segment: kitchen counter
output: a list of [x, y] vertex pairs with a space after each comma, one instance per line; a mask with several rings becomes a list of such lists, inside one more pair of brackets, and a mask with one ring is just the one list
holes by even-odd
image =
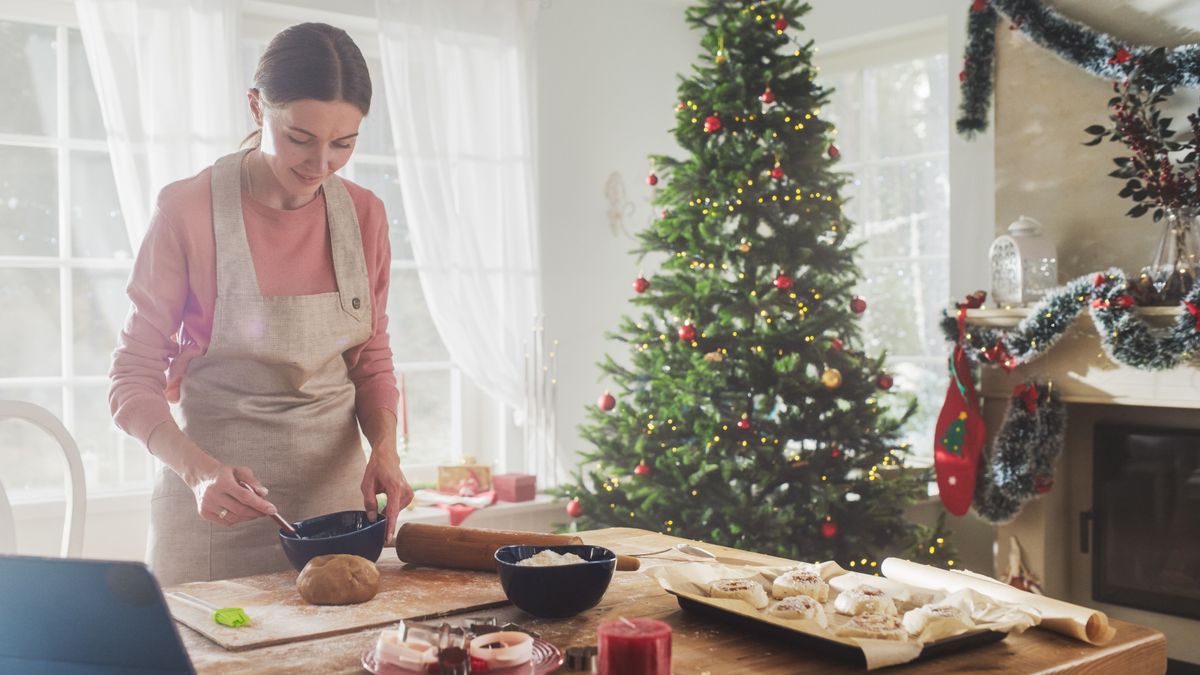
[[[463, 617], [491, 616], [523, 625], [564, 650], [570, 646], [594, 644], [599, 623], [619, 617], [653, 617], [671, 624], [673, 631], [673, 664], [676, 674], [725, 673], [774, 674], [864, 672], [862, 668], [807, 652], [782, 640], [760, 636], [749, 630], [704, 619], [681, 610], [675, 598], [663, 591], [653, 579], [639, 573], [617, 572], [609, 589], [598, 606], [569, 619], [537, 619], [511, 606], [464, 612]], [[888, 673], [1041, 672], [1072, 673], [1163, 673], [1166, 668], [1166, 640], [1160, 632], [1140, 625], [1113, 620], [1117, 635], [1107, 646], [1097, 647], [1038, 628], [990, 644], [884, 671]], [[182, 624], [179, 630], [198, 673], [361, 673], [361, 655], [373, 646], [381, 626], [344, 634], [236, 652], [226, 650]], [[621, 553], [642, 553], [666, 548], [685, 540], [633, 528], [615, 528], [579, 533], [587, 543], [602, 545]], [[763, 565], [788, 564], [787, 560], [704, 544], [717, 555]], [[391, 550], [385, 550], [378, 564], [382, 574], [402, 566]], [[294, 571], [276, 574], [295, 578]]]

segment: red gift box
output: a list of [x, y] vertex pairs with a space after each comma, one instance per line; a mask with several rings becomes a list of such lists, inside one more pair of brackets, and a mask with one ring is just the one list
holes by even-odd
[[520, 502], [533, 500], [536, 492], [536, 476], [529, 474], [513, 474], [498, 474], [492, 477], [492, 484], [497, 496], [498, 500], [509, 502]]

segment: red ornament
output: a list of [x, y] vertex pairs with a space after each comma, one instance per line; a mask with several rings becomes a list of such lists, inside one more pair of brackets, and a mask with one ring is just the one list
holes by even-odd
[[688, 323], [679, 327], [678, 332], [679, 339], [682, 341], [689, 342], [695, 339], [697, 335], [697, 332], [695, 328], [692, 324]]
[[1126, 294], [1122, 294], [1115, 299], [1115, 304], [1120, 308], [1127, 309], [1135, 305], [1134, 297]]
[[842, 352], [844, 349], [844, 342], [839, 338], [834, 337], [830, 343], [830, 348], [838, 352]]
[[777, 288], [785, 291], [791, 289], [793, 286], [793, 279], [789, 276], [781, 272], [773, 281], [773, 285]]
[[893, 377], [886, 373], [881, 373], [877, 379], [877, 385], [884, 390], [890, 390], [894, 383]]
[[836, 523], [828, 519], [824, 522], [823, 522], [820, 529], [822, 537], [829, 539], [834, 538], [838, 532], [838, 527]]
[[1110, 305], [1109, 301], [1103, 298], [1098, 298], [1092, 299], [1091, 306], [1094, 309], [1108, 309]]
[[684, 102], [679, 102], [676, 107], [676, 111], [680, 111], [684, 110], [687, 106]]
[[979, 290], [974, 293], [966, 295], [964, 302], [956, 303], [956, 307], [960, 309], [966, 308], [969, 309], [977, 309], [982, 307], [986, 299], [987, 293], [981, 290]]
[[768, 85], [759, 98], [762, 103], [767, 104], [772, 104], [775, 100], [775, 95]]
[[634, 472], [636, 475], [643, 476], [647, 475], [651, 473], [651, 469], [643, 460], [635, 467]]
[[831, 144], [828, 149], [828, 154], [830, 158], [834, 159], [838, 159], [840, 156], [840, 152], [836, 145]]
[[861, 314], [865, 312], [867, 308], [867, 302], [861, 296], [854, 296], [851, 300], [850, 307], [854, 313]]
[[962, 82], [966, 80], [967, 76], [966, 70], [964, 69], [959, 71], [958, 78], [960, 82]]
[[1099, 287], [1105, 284], [1107, 279], [1105, 275], [1101, 273], [1095, 275], [1093, 281], [1094, 287]]
[[747, 416], [743, 415], [741, 419], [739, 419], [736, 425], [740, 430], [750, 430], [750, 423]]
[[787, 29], [788, 23], [786, 19], [782, 15], [774, 22], [774, 26], [777, 31], [781, 32]]
[[632, 282], [632, 286], [636, 293], [640, 294], [646, 291], [650, 286], [650, 282], [642, 276], [640, 275]]
[[649, 186], [655, 186], [658, 182], [658, 178], [655, 173], [650, 173], [647, 177], [646, 181]]
[[831, 453], [831, 457], [835, 458], [839, 458], [842, 454], [839, 446], [835, 444], [832, 446]]
[[1121, 47], [1108, 61], [1109, 64], [1118, 64], [1122, 65], [1128, 63], [1132, 58], [1132, 54], [1127, 50]]
[[705, 119], [704, 126], [704, 131], [707, 133], [714, 133], [722, 129], [722, 124], [718, 117], [714, 115], [710, 115]]
[[608, 412], [615, 408], [615, 399], [607, 390], [597, 399], [597, 406], [601, 411]]
[[1053, 478], [1049, 477], [1037, 476], [1034, 481], [1035, 492], [1040, 495], [1051, 491], [1054, 483]]
[[770, 170], [770, 174], [772, 178], [777, 180], [783, 178], [784, 174], [782, 167], [778, 163]]
[[660, 212], [660, 217], [664, 219], [668, 216], [669, 212], [669, 210], [664, 208]]
[[971, 12], [980, 12], [985, 9], [987, 4], [987, 0], [974, 0], [971, 7]]
[[572, 518], [577, 518], [582, 514], [583, 510], [582, 505], [576, 497], [575, 499], [570, 500], [566, 506], [567, 515]]

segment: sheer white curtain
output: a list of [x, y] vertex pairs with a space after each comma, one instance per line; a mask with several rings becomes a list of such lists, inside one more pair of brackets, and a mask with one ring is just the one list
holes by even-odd
[[158, 191], [166, 184], [192, 175], [233, 149], [247, 131], [243, 77], [238, 74], [238, 0], [75, 0], [78, 19], [102, 113], [120, 203], [133, 250], [137, 251], [148, 224]]
[[534, 88], [531, 59], [536, 4], [528, 0], [377, 0], [384, 81], [398, 158], [398, 174], [417, 267], [432, 318], [453, 359], [477, 385], [521, 414], [526, 414], [524, 361], [540, 306], [538, 246], [535, 186]]

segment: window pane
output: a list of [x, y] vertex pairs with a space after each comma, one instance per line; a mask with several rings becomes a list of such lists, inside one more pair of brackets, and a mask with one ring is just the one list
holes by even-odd
[[103, 375], [108, 373], [112, 353], [116, 346], [117, 338], [129, 307], [129, 301], [125, 289], [129, 273], [123, 270], [79, 270], [74, 271], [72, 313], [74, 324], [75, 371], [77, 375]]
[[[53, 490], [61, 490], [66, 480], [66, 465], [57, 443], [50, 435], [30, 423], [14, 419], [0, 420], [0, 465], [3, 469], [3, 485], [10, 498], [22, 492]], [[62, 419], [61, 390], [56, 388], [0, 387], [0, 399], [18, 400], [36, 404], [49, 410], [58, 417]]]
[[448, 361], [449, 355], [435, 328], [419, 284], [416, 270], [393, 270], [388, 304], [389, 330], [394, 358], [397, 362]]
[[0, 146], [0, 255], [31, 256], [56, 256], [58, 252], [57, 159], [53, 149]]
[[90, 490], [97, 491], [121, 488], [150, 487], [153, 474], [153, 458], [137, 442], [120, 431], [113, 423], [107, 397], [107, 385], [76, 387], [75, 392], [75, 421], [73, 433], [81, 452]]
[[381, 61], [377, 59], [367, 59], [372, 82], [375, 83], [369, 114], [363, 121], [357, 146], [357, 151], [377, 155], [391, 156], [395, 153], [390, 126], [387, 102], [383, 86]]
[[61, 374], [59, 272], [54, 269], [0, 269], [0, 307], [4, 308], [5, 321], [0, 321], [0, 373], [7, 377], [54, 376]]
[[404, 218], [402, 195], [393, 163], [386, 166], [377, 164], [363, 162], [355, 164], [355, 181], [375, 193], [385, 204], [388, 220], [390, 240], [393, 260], [412, 260], [413, 256], [411, 242]]
[[0, 20], [0, 70], [4, 78], [4, 103], [0, 107], [0, 132], [49, 136], [54, 135], [57, 104], [55, 38], [55, 28]]
[[97, 94], [89, 67], [86, 51], [82, 42], [80, 31], [75, 29], [69, 29], [69, 103], [70, 125], [69, 135], [74, 138], [96, 139], [102, 140], [106, 137]]
[[450, 371], [440, 371], [414, 372], [405, 374], [409, 444], [404, 463], [428, 464], [449, 460], [452, 454], [451, 419], [451, 386]]
[[131, 259], [130, 246], [116, 191], [115, 180], [108, 154], [101, 152], [73, 151], [70, 155], [71, 183], [71, 221], [72, 233], [71, 246], [73, 256], [80, 257]]
[[948, 144], [947, 123], [949, 116], [947, 108], [947, 88], [941, 84], [946, 81], [946, 55], [939, 56], [899, 63], [867, 71], [868, 96], [872, 90], [877, 103], [877, 114], [872, 115], [869, 125], [872, 129], [869, 147], [873, 149], [875, 157], [891, 157], [902, 155], [947, 151]]
[[894, 376], [894, 391], [907, 395], [915, 396], [918, 407], [918, 414], [913, 416], [904, 429], [906, 439], [910, 445], [909, 450], [912, 458], [923, 464], [932, 463], [934, 430], [938, 413], [943, 402], [947, 384], [947, 373], [943, 364], [925, 364], [892, 360], [889, 367]]
[[938, 356], [944, 352], [944, 340], [937, 325], [948, 294], [948, 267], [945, 261], [922, 260], [879, 263], [863, 265], [864, 279], [855, 290], [869, 302], [869, 310], [862, 315], [863, 335], [868, 351], [875, 352], [886, 349], [890, 356]]
[[846, 210], [855, 226], [850, 233], [850, 243], [866, 242], [861, 251], [863, 256], [927, 255], [949, 256], [949, 191], [947, 162], [944, 156], [862, 167], [858, 171], [859, 177], [846, 187], [846, 193], [851, 199]]

